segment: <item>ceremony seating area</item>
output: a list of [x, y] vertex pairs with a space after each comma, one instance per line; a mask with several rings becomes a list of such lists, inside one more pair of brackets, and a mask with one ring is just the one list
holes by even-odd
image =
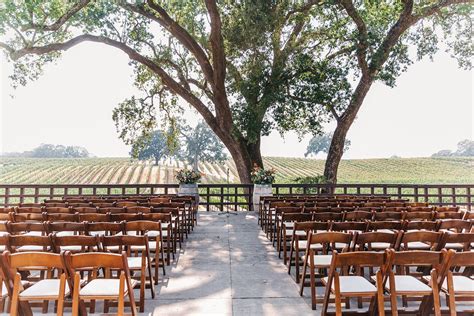
[[[365, 307], [371, 312], [382, 315], [387, 311], [394, 315], [405, 313], [433, 313], [440, 316], [443, 308], [452, 315], [456, 315], [456, 302], [474, 301], [474, 282], [473, 277], [474, 255], [470, 248], [474, 245], [473, 213], [461, 210], [457, 207], [442, 207], [432, 206], [427, 203], [414, 203], [407, 200], [392, 200], [385, 197], [339, 195], [335, 196], [274, 196], [260, 198], [259, 223], [264, 233], [274, 246], [288, 271], [299, 285], [302, 297], [305, 288], [310, 287], [312, 309], [321, 309], [324, 316], [332, 305], [337, 316], [342, 314], [342, 302], [348, 311], [355, 302], [358, 309]], [[468, 314], [474, 310], [464, 311]], [[418, 301], [415, 306], [412, 301]]]
[[[96, 312], [96, 301], [104, 301], [103, 312], [107, 314], [112, 306], [117, 307], [117, 314], [122, 315], [127, 306], [133, 316], [145, 309], [145, 292], [149, 291], [151, 298], [156, 296], [155, 287], [160, 281], [159, 272], [166, 275], [166, 267], [174, 260], [176, 252], [197, 224], [197, 206], [193, 196], [162, 195], [158, 196], [122, 196], [92, 197], [88, 196], [66, 197], [60, 200], [46, 200], [42, 203], [21, 204], [14, 207], [0, 209], [0, 245], [3, 251], [0, 274], [2, 282], [1, 309], [5, 310], [5, 302], [9, 302], [7, 309], [12, 315], [28, 313], [32, 309], [34, 314], [40, 310], [44, 313], [50, 311], [48, 301], [55, 301], [54, 309], [60, 316], [65, 308], [75, 315], [82, 311]], [[135, 298], [133, 288], [138, 288], [139, 297]]]

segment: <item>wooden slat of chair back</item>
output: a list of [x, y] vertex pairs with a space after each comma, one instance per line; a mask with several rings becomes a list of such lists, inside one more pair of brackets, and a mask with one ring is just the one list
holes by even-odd
[[364, 249], [365, 245], [368, 245], [370, 252], [370, 243], [386, 243], [391, 245], [387, 248], [395, 248], [398, 240], [398, 233], [378, 232], [364, 232], [362, 233], [357, 233], [354, 239], [355, 240], [353, 249], [354, 251], [357, 244], [359, 246], [359, 250]]
[[47, 230], [46, 229], [43, 222], [7, 222], [6, 225], [8, 232], [13, 235], [20, 234], [28, 232], [44, 232]]
[[402, 230], [404, 223], [405, 222], [399, 221], [378, 221], [374, 220], [369, 222], [367, 230], [370, 231], [375, 231], [384, 229], [385, 230], [392, 230], [397, 231]]
[[438, 228], [439, 224], [438, 222], [430, 221], [404, 221], [403, 228], [403, 229], [407, 231], [412, 230], [417, 230], [436, 231]]
[[334, 253], [331, 266], [337, 268], [356, 266], [361, 267], [383, 267], [386, 265], [387, 259], [386, 261], [387, 256], [385, 252], [361, 251], [355, 251], [357, 252]]

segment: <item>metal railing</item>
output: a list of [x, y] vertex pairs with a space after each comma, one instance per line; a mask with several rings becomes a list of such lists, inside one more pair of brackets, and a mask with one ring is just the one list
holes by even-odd
[[[474, 184], [342, 184], [330, 185], [326, 184], [273, 184], [273, 195], [289, 195], [338, 194], [388, 196], [398, 199], [408, 199], [415, 202], [428, 202], [434, 205], [455, 205], [471, 210], [474, 199]], [[58, 199], [64, 196], [85, 195], [97, 196], [104, 195], [152, 195], [177, 193], [178, 184], [124, 184], [76, 185], [72, 184], [42, 185], [0, 185], [0, 207], [12, 206], [21, 203], [38, 203], [45, 199]], [[251, 209], [253, 189], [253, 184], [199, 184], [200, 205], [208, 211], [213, 210], [231, 210], [238, 211]]]

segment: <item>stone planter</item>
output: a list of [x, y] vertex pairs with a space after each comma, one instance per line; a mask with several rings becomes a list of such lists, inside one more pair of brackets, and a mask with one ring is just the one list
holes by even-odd
[[179, 184], [178, 194], [176, 195], [181, 196], [194, 196], [196, 205], [199, 205], [199, 198], [198, 185], [197, 183], [195, 184]]
[[260, 207], [260, 197], [268, 196], [272, 196], [272, 185], [270, 184], [254, 184], [253, 197], [253, 209], [254, 211], [258, 211]]

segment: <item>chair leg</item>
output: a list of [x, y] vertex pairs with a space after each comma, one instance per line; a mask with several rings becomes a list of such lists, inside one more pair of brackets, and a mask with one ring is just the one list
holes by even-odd
[[448, 298], [447, 298], [449, 309], [450, 316], [456, 316], [457, 312], [456, 313], [455, 297], [453, 280], [452, 273], [453, 272], [449, 271], [447, 277], [447, 278]]
[[125, 290], [124, 292], [125, 286], [125, 276], [123, 272], [123, 270], [120, 276], [119, 287], [118, 307], [117, 314], [119, 316], [123, 316], [124, 312], [124, 296]]
[[80, 281], [80, 274], [76, 272], [76, 273], [74, 276], [73, 296], [72, 305], [72, 316], [78, 316], [79, 314], [79, 301]]
[[59, 296], [57, 302], [57, 316], [61, 316], [63, 315], [64, 307], [64, 298], [65, 294], [66, 278], [64, 273], [62, 273], [60, 279], [60, 283]]
[[[339, 276], [336, 272], [334, 278], [334, 284], [335, 304], [335, 312], [336, 316], [342, 316], [342, 306], [340, 290]], [[329, 283], [327, 286], [331, 286]]]
[[389, 277], [390, 298], [391, 304], [391, 312], [392, 316], [398, 316], [397, 301], [396, 289], [395, 280], [393, 273], [390, 272]]
[[300, 294], [300, 296], [304, 296], [303, 295], [304, 286], [305, 282], [307, 268], [308, 256], [306, 253], [305, 259], [303, 265], [303, 271], [301, 277]]
[[384, 293], [382, 274], [380, 270], [379, 270], [376, 275], [377, 279], [376, 283], [377, 291], [377, 305], [378, 315], [383, 316], [385, 315]]
[[20, 274], [17, 273], [15, 276], [14, 281], [13, 293], [11, 301], [10, 315], [13, 316], [18, 316], [19, 294], [21, 282], [21, 278]]
[[310, 251], [310, 281], [311, 295], [312, 309], [315, 310], [316, 310], [317, 299], [316, 298], [316, 291], [315, 272], [314, 260], [314, 256]]

